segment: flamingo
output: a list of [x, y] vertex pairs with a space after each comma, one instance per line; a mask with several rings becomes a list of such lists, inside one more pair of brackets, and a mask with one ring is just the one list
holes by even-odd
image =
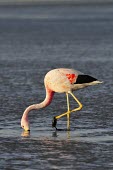
[[[95, 78], [86, 74], [84, 74], [81, 72], [73, 69], [63, 68], [57, 68], [59, 69], [54, 69], [50, 71], [45, 75], [44, 82], [46, 91], [46, 95], [45, 100], [38, 104], [33, 104], [27, 107], [25, 110], [21, 119], [21, 126], [24, 130], [25, 131], [30, 131], [30, 124], [28, 119], [28, 115], [31, 110], [38, 110], [42, 108], [46, 107], [51, 103], [55, 92], [60, 93], [66, 93], [67, 103], [67, 110], [65, 113], [58, 115], [53, 118], [52, 126], [56, 128], [57, 131], [56, 123], [57, 125], [57, 120], [64, 116], [67, 116], [67, 130], [70, 130], [70, 115], [73, 111], [74, 112], [78, 111], [82, 109], [82, 105], [81, 103], [73, 93], [73, 91], [86, 87], [91, 85], [95, 85], [103, 82], [99, 81]], [[70, 94], [77, 103], [78, 103], [78, 107], [72, 110], [70, 110], [70, 107], [69, 96]]]

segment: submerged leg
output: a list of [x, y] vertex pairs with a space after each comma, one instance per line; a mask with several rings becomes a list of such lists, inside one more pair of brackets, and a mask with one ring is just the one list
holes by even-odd
[[[67, 94], [66, 92], [67, 100], [67, 110], [68, 108], [67, 112], [64, 113], [54, 117], [54, 119], [52, 123], [52, 126], [56, 128], [57, 130], [56, 126], [57, 122], [57, 118], [58, 119], [66, 115], [67, 115], [67, 128], [69, 131], [70, 127], [70, 113], [73, 112], [77, 111], [82, 109], [82, 105], [78, 99], [76, 98], [72, 92], [68, 92]], [[79, 107], [72, 110], [70, 110], [69, 99], [69, 94], [73, 97], [76, 102], [78, 103]]]

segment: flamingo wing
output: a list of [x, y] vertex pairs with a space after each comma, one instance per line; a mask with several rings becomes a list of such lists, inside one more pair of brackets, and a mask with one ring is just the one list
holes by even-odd
[[85, 74], [76, 70], [72, 69], [66, 69], [67, 72], [65, 74], [69, 80], [71, 84], [79, 84], [90, 83], [96, 81], [97, 81], [97, 79], [91, 76]]
[[75, 83], [76, 84], [90, 83], [94, 81], [97, 81], [97, 79], [91, 76], [83, 74], [84, 75], [78, 75], [77, 79]]

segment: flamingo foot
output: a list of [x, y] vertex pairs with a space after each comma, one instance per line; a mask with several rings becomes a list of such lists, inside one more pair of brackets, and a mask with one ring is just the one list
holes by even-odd
[[55, 127], [57, 131], [56, 124], [57, 126], [57, 121], [56, 117], [54, 117], [52, 123], [52, 127]]

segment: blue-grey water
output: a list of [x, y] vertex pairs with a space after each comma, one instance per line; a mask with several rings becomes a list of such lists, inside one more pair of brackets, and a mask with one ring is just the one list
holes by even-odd
[[[44, 170], [65, 170], [69, 169], [74, 170], [94, 170], [113, 169], [113, 4], [107, 4], [101, 5], [50, 5], [12, 6], [0, 6], [0, 169], [14, 170], [18, 170], [22, 169], [27, 170], [37, 169]], [[48, 70], [61, 67], [72, 68], [93, 76], [104, 82], [103, 84], [90, 87], [74, 92], [83, 105], [83, 109], [76, 113], [71, 113], [71, 128], [70, 132], [64, 131], [56, 131], [51, 126], [53, 117], [66, 111], [66, 99], [65, 94], [55, 94], [53, 102], [47, 108], [37, 111], [33, 111], [29, 114], [29, 118], [31, 126], [31, 130], [30, 134], [25, 134], [20, 126], [21, 117], [25, 108], [31, 104], [35, 103], [39, 103], [45, 98], [45, 90], [43, 82], [44, 76]], [[66, 129], [66, 117], [58, 120], [58, 128]], [[72, 108], [77, 107], [76, 103], [70, 98]]]

